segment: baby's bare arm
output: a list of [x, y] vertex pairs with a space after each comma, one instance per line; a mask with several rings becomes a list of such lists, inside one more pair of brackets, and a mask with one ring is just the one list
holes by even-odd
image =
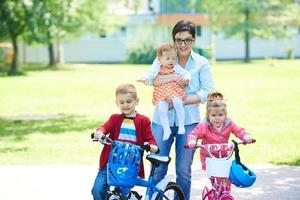
[[153, 86], [157, 86], [167, 83], [174, 81], [178, 81], [180, 78], [180, 76], [179, 75], [174, 73], [175, 74], [163, 75], [157, 75], [154, 80], [153, 84], [155, 85]]

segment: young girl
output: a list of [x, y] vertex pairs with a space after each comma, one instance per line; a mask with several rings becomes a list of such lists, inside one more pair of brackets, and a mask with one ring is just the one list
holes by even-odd
[[[170, 136], [171, 132], [168, 116], [169, 105], [167, 101], [171, 101], [173, 105], [176, 112], [179, 127], [178, 134], [184, 134], [185, 130], [184, 126], [185, 116], [183, 105], [183, 101], [186, 97], [184, 89], [175, 81], [173, 81], [154, 87], [152, 102], [158, 107], [160, 121], [164, 130], [163, 140], [167, 140]], [[140, 82], [147, 83], [147, 80], [152, 79], [158, 75], [167, 75], [176, 73], [182, 76], [181, 79], [187, 83], [190, 78], [190, 74], [178, 65], [175, 65], [176, 61], [176, 50], [174, 46], [169, 44], [163, 44], [158, 48], [157, 52], [157, 56], [160, 63], [160, 68], [153, 71], [149, 73], [144, 77], [138, 80]]]
[[[223, 95], [220, 93], [212, 93], [208, 95], [208, 101], [206, 109], [206, 119], [198, 124], [196, 128], [192, 130], [188, 136], [188, 143], [189, 147], [195, 147], [198, 139], [201, 139], [201, 143], [205, 145], [206, 144], [215, 144], [228, 143], [229, 138], [231, 133], [232, 133], [237, 137], [243, 141], [246, 141], [247, 143], [251, 143], [252, 139], [250, 135], [246, 132], [244, 128], [237, 126], [231, 119], [227, 118], [227, 112], [226, 105], [223, 100]], [[203, 170], [206, 170], [206, 166], [205, 159], [209, 156], [207, 152], [203, 149], [201, 149], [200, 152], [201, 161]], [[231, 185], [230, 181], [227, 181], [227, 188], [230, 192], [230, 185]], [[220, 183], [222, 179], [217, 179], [218, 183]], [[222, 154], [226, 157], [227, 155]]]

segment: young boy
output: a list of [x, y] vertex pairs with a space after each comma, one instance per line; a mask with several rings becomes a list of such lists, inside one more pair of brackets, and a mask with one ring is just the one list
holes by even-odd
[[[105, 135], [109, 134], [109, 138], [120, 141], [124, 141], [141, 146], [144, 142], [148, 142], [150, 145], [150, 152], [156, 152], [158, 148], [157, 149], [156, 143], [151, 131], [150, 122], [149, 118], [136, 112], [135, 108], [139, 102], [135, 86], [131, 84], [122, 84], [117, 87], [116, 92], [116, 103], [120, 110], [122, 114], [114, 114], [102, 125], [97, 129], [94, 135], [95, 139], [100, 140], [104, 133]], [[107, 168], [106, 168], [109, 157], [110, 149], [112, 149], [108, 146], [104, 146], [100, 156], [100, 160], [99, 171], [97, 176], [92, 190], [92, 194], [95, 200], [104, 200], [105, 196], [105, 192], [109, 189], [107, 182]], [[139, 176], [143, 178], [144, 174], [143, 162], [141, 160], [141, 166]]]

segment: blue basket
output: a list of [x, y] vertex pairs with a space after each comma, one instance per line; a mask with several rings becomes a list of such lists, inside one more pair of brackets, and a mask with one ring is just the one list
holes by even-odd
[[107, 167], [108, 180], [108, 184], [111, 186], [115, 186], [124, 187], [130, 188], [135, 186], [140, 166], [141, 158], [141, 147], [132, 144], [128, 142], [122, 142], [116, 141], [110, 153], [109, 159]]

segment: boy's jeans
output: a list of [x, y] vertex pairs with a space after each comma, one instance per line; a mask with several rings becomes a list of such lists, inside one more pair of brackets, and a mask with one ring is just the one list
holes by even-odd
[[98, 171], [98, 173], [94, 183], [94, 185], [91, 192], [92, 192], [93, 198], [95, 200], [104, 200], [105, 198], [105, 194], [109, 187], [107, 183], [107, 169], [106, 167]]
[[[185, 149], [183, 144], [187, 144], [187, 137], [190, 132], [197, 126], [197, 123], [189, 125], [185, 125], [185, 134], [179, 135], [177, 126], [170, 127], [172, 132], [168, 140], [163, 141], [163, 127], [155, 123], [152, 123], [152, 131], [155, 138], [160, 151], [159, 155], [165, 156], [169, 156], [171, 148], [175, 138], [176, 138], [175, 147], [175, 153], [176, 161], [175, 159], [176, 169], [176, 182], [183, 191], [187, 200], [191, 199], [190, 198], [191, 184], [191, 167], [193, 159], [194, 153], [194, 149]], [[160, 165], [155, 172], [155, 177], [158, 181], [164, 178], [167, 173], [168, 167], [165, 165]]]

